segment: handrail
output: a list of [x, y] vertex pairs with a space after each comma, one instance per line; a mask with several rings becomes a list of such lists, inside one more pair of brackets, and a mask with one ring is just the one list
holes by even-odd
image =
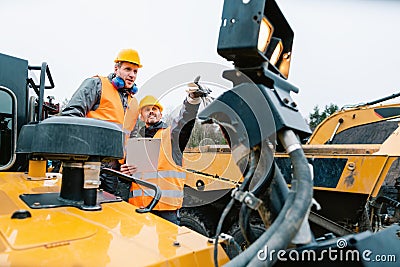
[[[39, 100], [38, 121], [40, 121], [43, 119], [43, 115], [44, 93], [44, 89], [52, 89], [55, 87], [53, 79], [48, 66], [46, 62], [43, 62], [41, 66], [42, 67], [36, 66], [28, 66], [29, 71], [30, 70], [40, 70], [40, 72], [39, 90], [37, 89], [38, 85], [35, 84], [32, 79], [28, 79], [28, 82], [32, 87], [35, 91], [38, 96]], [[45, 85], [46, 80], [45, 82], [46, 74], [50, 83], [50, 87]]]
[[161, 197], [161, 190], [158, 185], [139, 179], [137, 179], [131, 176], [129, 176], [115, 170], [108, 168], [102, 168], [101, 171], [102, 172], [109, 174], [114, 175], [127, 181], [136, 183], [137, 184], [151, 189], [155, 191], [155, 195], [153, 199], [148, 206], [144, 208], [140, 208], [136, 209], [136, 212], [141, 213], [145, 213], [151, 211], [159, 201]]

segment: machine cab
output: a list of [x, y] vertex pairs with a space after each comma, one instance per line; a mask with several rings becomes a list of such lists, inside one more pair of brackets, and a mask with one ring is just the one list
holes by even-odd
[[4, 86], [0, 86], [0, 152], [1, 150], [0, 159], [0, 170], [5, 170], [12, 166], [15, 161], [16, 133], [17, 129], [16, 125], [17, 121], [16, 105], [17, 103], [15, 94], [11, 90]]
[[52, 103], [51, 96], [48, 102], [44, 102], [45, 94], [45, 89], [52, 89], [55, 87], [48, 65], [44, 62], [39, 66], [35, 66], [29, 65], [27, 60], [7, 55], [0, 53], [0, 149], [1, 153], [0, 158], [0, 171], [9, 170], [7, 171], [24, 170], [27, 166], [27, 160], [25, 156], [15, 154], [17, 138], [22, 127], [27, 124], [40, 121], [58, 113], [60, 105]]

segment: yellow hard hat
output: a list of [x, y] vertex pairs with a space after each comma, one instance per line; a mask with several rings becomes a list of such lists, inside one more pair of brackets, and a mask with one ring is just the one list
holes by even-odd
[[155, 97], [151, 95], [147, 95], [140, 101], [139, 106], [139, 110], [146, 106], [157, 106], [160, 110], [161, 113], [163, 111], [163, 107]]
[[141, 69], [142, 65], [140, 64], [140, 60], [139, 55], [137, 51], [132, 49], [122, 49], [118, 54], [115, 60], [114, 61], [115, 63], [120, 62], [129, 62], [135, 64], [137, 64]]

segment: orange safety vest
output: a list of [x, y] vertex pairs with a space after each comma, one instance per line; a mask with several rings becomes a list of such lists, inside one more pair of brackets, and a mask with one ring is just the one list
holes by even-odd
[[[106, 121], [112, 122], [118, 125], [123, 131], [125, 135], [125, 143], [134, 127], [136, 123], [138, 116], [138, 104], [137, 99], [128, 94], [128, 105], [126, 111], [124, 110], [120, 96], [117, 89], [114, 87], [107, 77], [96, 76], [100, 78], [102, 85], [102, 90], [99, 107], [95, 110], [87, 113], [86, 117], [98, 119]], [[120, 160], [121, 165], [125, 160]], [[124, 146], [124, 151], [126, 150]]]
[[[133, 177], [144, 180], [158, 185], [162, 191], [161, 197], [158, 203], [154, 208], [154, 210], [176, 210], [182, 207], [183, 197], [183, 189], [186, 177], [185, 171], [176, 165], [172, 158], [172, 147], [171, 142], [170, 127], [163, 129], [159, 129], [153, 138], [161, 138], [161, 144], [157, 169], [155, 172], [134, 173]], [[146, 188], [135, 183], [132, 183], [129, 199], [129, 203], [141, 208], [148, 206], [154, 195], [154, 191], [148, 188]], [[137, 155], [141, 157], [146, 155]]]

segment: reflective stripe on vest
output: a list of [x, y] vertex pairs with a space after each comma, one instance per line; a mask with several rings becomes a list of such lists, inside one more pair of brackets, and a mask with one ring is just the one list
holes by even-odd
[[[154, 197], [155, 194], [153, 190], [145, 188], [142, 189], [132, 190], [129, 195], [129, 198], [135, 197], [148, 196]], [[177, 190], [161, 190], [162, 192], [162, 197], [169, 197], [178, 198], [183, 197], [183, 191]]]
[[146, 180], [151, 179], [161, 178], [174, 177], [180, 179], [184, 179], [186, 178], [186, 174], [185, 173], [180, 171], [175, 171], [172, 170], [168, 171], [163, 171], [151, 172], [139, 173], [135, 173], [133, 176], [134, 178]]
[[[165, 129], [159, 129], [154, 137], [155, 138], [161, 138], [161, 145], [158, 164], [156, 172], [135, 173], [133, 176], [138, 179], [141, 179], [158, 185], [161, 190], [161, 197], [158, 203], [154, 208], [154, 210], [175, 210], [182, 207], [183, 199], [183, 189], [186, 177], [186, 173], [182, 171], [175, 164], [172, 159], [172, 150], [170, 133], [170, 129], [169, 127]], [[130, 203], [138, 207], [146, 207], [151, 201], [154, 194], [153, 190], [140, 186], [135, 183], [132, 183], [129, 199], [129, 203]]]

